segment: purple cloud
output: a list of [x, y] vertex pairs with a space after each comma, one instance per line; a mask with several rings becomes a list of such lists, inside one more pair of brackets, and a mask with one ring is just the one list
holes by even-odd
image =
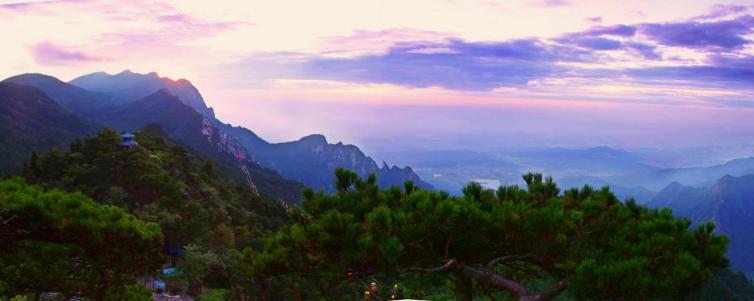
[[586, 36], [605, 35], [609, 35], [629, 37], [634, 36], [637, 30], [637, 28], [633, 26], [618, 24], [619, 25], [607, 26], [597, 26], [585, 31], [577, 34]]
[[83, 0], [48, 0], [44, 1], [24, 2], [4, 4], [0, 4], [0, 9], [6, 9], [15, 11], [20, 12], [26, 12], [34, 10], [38, 8], [43, 4], [58, 3], [63, 3], [80, 2]]
[[78, 63], [103, 61], [107, 59], [102, 57], [91, 55], [77, 51], [69, 50], [50, 42], [42, 42], [31, 48], [32, 54], [36, 61], [45, 65], [66, 65]]
[[639, 55], [647, 59], [654, 60], [658, 60], [662, 58], [655, 50], [657, 46], [636, 42], [624, 42], [623, 45], [626, 49]]
[[570, 44], [589, 49], [596, 50], [613, 50], [622, 48], [622, 43], [619, 41], [611, 39], [599, 37], [568, 37], [556, 40], [562, 43]]
[[[586, 61], [593, 58], [590, 53], [570, 46], [556, 45], [550, 45], [538, 39], [522, 39], [499, 42], [466, 42], [460, 39], [449, 39], [447, 45], [440, 43], [416, 43], [409, 48], [427, 48], [446, 47], [457, 53], [465, 56], [494, 58], [549, 62], [558, 61]], [[392, 50], [397, 51], [403, 50], [401, 46]]]
[[744, 36], [753, 32], [754, 22], [754, 17], [747, 15], [732, 20], [728, 20], [712, 22], [698, 22], [662, 23], [652, 23], [640, 25], [640, 32], [652, 40], [663, 45], [693, 48], [703, 48], [738, 49], [750, 42]]
[[[750, 42], [746, 36], [754, 32], [754, 17], [747, 15], [733, 19], [701, 22], [691, 21], [664, 23], [623, 24], [607, 26], [595, 26], [584, 31], [571, 33], [547, 40], [534, 38], [486, 42], [472, 42], [452, 37], [441, 41], [403, 40], [387, 41], [387, 51], [348, 57], [332, 57], [325, 55], [281, 54], [271, 57], [247, 59], [239, 65], [246, 70], [253, 70], [262, 79], [311, 79], [361, 83], [384, 83], [410, 87], [440, 87], [453, 90], [487, 91], [502, 87], [523, 87], [532, 82], [543, 78], [602, 79], [629, 78], [634, 81], [649, 84], [670, 81], [685, 82], [690, 85], [744, 90], [754, 88], [754, 57], [740, 50]], [[667, 59], [670, 66], [648, 67], [598, 68], [599, 63], [608, 63], [618, 60], [625, 64], [622, 57], [615, 57], [605, 51], [620, 51], [649, 60]], [[702, 65], [687, 66], [687, 62], [672, 66], [680, 58], [673, 58], [673, 51], [659, 46], [683, 47], [710, 58]], [[568, 63], [584, 63], [592, 65], [589, 69]]]
[[[545, 62], [557, 60], [554, 53], [533, 41], [515, 41], [508, 43], [482, 44], [466, 43], [457, 39], [446, 44], [426, 43], [408, 45], [404, 44], [390, 49], [387, 54], [375, 55], [368, 55], [352, 58], [317, 58], [309, 60], [301, 68], [305, 77], [311, 77], [342, 81], [372, 83], [386, 83], [412, 87], [425, 87], [436, 86], [458, 90], [488, 90], [503, 86], [512, 86], [525, 84], [531, 79], [541, 77], [554, 71], [555, 66]], [[432, 49], [442, 47], [453, 50], [445, 53], [422, 52], [423, 49]]]
[[737, 5], [733, 4], [731, 5], [721, 4], [717, 4], [712, 6], [707, 14], [702, 15], [692, 18], [692, 20], [698, 20], [713, 19], [723, 17], [740, 13], [745, 12], [749, 9], [747, 6], [741, 5]]
[[[655, 46], [639, 42], [617, 40], [611, 37], [632, 38], [638, 30], [636, 26], [624, 25], [620, 24], [611, 26], [599, 26], [593, 27], [585, 31], [567, 34], [553, 40], [563, 44], [572, 45], [591, 50], [599, 51], [610, 50], [625, 50], [645, 58], [655, 60], [661, 58], [655, 51]], [[604, 36], [611, 36], [609, 38]]]
[[[658, 80], [675, 80], [692, 81], [702, 83], [706, 86], [713, 85], [729, 88], [751, 89], [754, 85], [754, 69], [745, 67], [733, 66], [725, 66], [705, 65], [703, 66], [685, 66], [655, 67], [627, 70], [625, 74], [638, 78]], [[746, 59], [751, 61], [751, 58]]]
[[268, 57], [251, 58], [239, 64], [245, 69], [260, 70], [278, 70], [271, 73], [268, 78], [315, 79], [362, 83], [382, 83], [399, 85], [409, 87], [429, 87], [434, 86], [457, 90], [473, 90], [480, 91], [489, 90], [499, 87], [524, 85], [531, 80], [559, 72], [565, 72], [566, 68], [558, 65], [557, 62], [586, 62], [594, 59], [589, 52], [567, 45], [555, 45], [535, 39], [526, 39], [501, 42], [469, 42], [459, 39], [453, 39], [443, 42], [397, 43], [385, 53], [364, 55], [347, 58], [337, 57], [303, 56], [299, 54], [279, 55]]
[[[668, 23], [647, 23], [635, 25], [628, 25], [596, 26], [584, 31], [565, 35], [555, 40], [563, 42], [569, 42], [582, 47], [596, 50], [617, 49], [617, 42], [605, 40], [604, 36], [612, 36], [628, 38], [635, 37], [637, 32], [643, 35], [650, 40], [662, 45], [700, 49], [716, 48], [730, 50], [739, 48], [751, 42], [745, 36], [754, 32], [754, 18], [750, 14], [730, 20], [723, 20], [707, 22], [692, 21]], [[722, 6], [729, 11], [740, 11], [739, 6]]]

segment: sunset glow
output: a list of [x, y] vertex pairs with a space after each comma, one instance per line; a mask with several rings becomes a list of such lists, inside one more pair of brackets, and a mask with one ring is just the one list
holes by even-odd
[[[630, 144], [641, 146], [657, 146], [656, 141], [673, 141], [680, 145], [709, 143], [708, 133], [716, 133], [714, 141], [747, 129], [750, 134], [754, 126], [746, 121], [754, 106], [754, 5], [746, 1], [636, 1], [621, 4], [620, 11], [607, 1], [263, 1], [117, 1], [64, 0], [60, 1], [2, 1], [0, 8], [0, 32], [5, 38], [0, 53], [0, 76], [6, 77], [21, 73], [47, 73], [66, 80], [95, 71], [117, 73], [125, 69], [145, 73], [154, 71], [171, 78], [188, 78], [201, 90], [208, 104], [225, 120], [248, 127], [274, 141], [294, 139], [308, 133], [321, 132], [335, 139], [358, 143], [374, 136], [397, 135], [425, 131], [452, 134], [460, 129], [492, 137], [509, 132], [525, 133], [538, 127], [563, 129], [562, 139], [597, 124], [613, 130], [610, 134], [595, 132], [595, 143]], [[522, 106], [533, 119], [546, 119], [546, 124], [511, 123]], [[417, 117], [402, 107], [426, 107], [439, 115], [427, 114], [419, 123], [405, 120]], [[464, 116], [482, 111], [495, 112], [496, 120], [471, 123]], [[692, 131], [687, 138], [665, 136], [673, 127]], [[552, 111], [593, 117], [588, 125]], [[390, 126], [376, 126], [369, 119], [399, 119]], [[697, 118], [721, 118], [714, 122]]]

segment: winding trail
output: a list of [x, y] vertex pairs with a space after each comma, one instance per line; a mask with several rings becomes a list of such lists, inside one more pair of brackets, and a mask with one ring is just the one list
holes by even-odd
[[250, 173], [246, 165], [242, 163], [241, 167], [240, 167], [246, 178], [249, 188], [252, 192], [258, 196], [259, 194], [257, 187], [253, 181], [251, 177]]

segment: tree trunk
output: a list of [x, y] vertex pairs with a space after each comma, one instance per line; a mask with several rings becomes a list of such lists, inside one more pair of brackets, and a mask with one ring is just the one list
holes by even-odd
[[473, 297], [473, 286], [471, 278], [460, 273], [455, 273], [455, 296], [457, 301], [472, 301]]

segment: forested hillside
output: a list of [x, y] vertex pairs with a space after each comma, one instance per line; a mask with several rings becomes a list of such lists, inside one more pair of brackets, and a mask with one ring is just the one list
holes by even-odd
[[[10, 264], [1, 270], [0, 296], [39, 295], [50, 291], [94, 300], [147, 300], [149, 292], [138, 284], [146, 277], [158, 277], [167, 283], [167, 290], [199, 297], [208, 287], [232, 300], [361, 300], [367, 292], [376, 298], [423, 298], [429, 300], [627, 300], [665, 299], [722, 300], [750, 300], [750, 287], [742, 276], [725, 270], [727, 238], [715, 235], [711, 224], [703, 224], [691, 231], [689, 221], [674, 217], [668, 210], [648, 209], [633, 202], [622, 203], [609, 190], [586, 188], [561, 191], [552, 180], [530, 173], [524, 177], [527, 187], [501, 186], [496, 192], [470, 183], [462, 196], [421, 189], [409, 181], [404, 186], [381, 189], [374, 175], [362, 180], [355, 171], [336, 170], [335, 194], [307, 189], [302, 207], [285, 209], [275, 200], [257, 196], [231, 178], [224, 166], [190, 149], [170, 141], [155, 125], [138, 132], [134, 140], [139, 143], [131, 152], [121, 149], [119, 133], [105, 129], [95, 136], [72, 142], [69, 151], [54, 150], [31, 155], [23, 173], [29, 183], [69, 192], [42, 192], [42, 187], [29, 187], [17, 178], [0, 184], [0, 233], [13, 239], [1, 247], [0, 261]], [[77, 273], [82, 283], [54, 281], [67, 273]], [[88, 234], [82, 231], [105, 231], [117, 224], [116, 236]], [[110, 237], [125, 235], [117, 230], [139, 235], [110, 242]], [[78, 260], [85, 260], [94, 270], [79, 271]], [[75, 235], [94, 235], [91, 239], [75, 240]], [[169, 276], [157, 268], [174, 267]], [[78, 214], [73, 208], [92, 208]]]
[[[341, 143], [329, 144], [322, 135], [311, 135], [300, 140], [283, 143], [269, 143], [246, 128], [232, 126], [216, 118], [213, 109], [207, 105], [198, 89], [186, 79], [175, 80], [160, 76], [156, 73], [138, 74], [127, 70], [113, 75], [101, 72], [85, 75], [66, 83], [54, 77], [42, 74], [23, 74], [7, 78], [4, 82], [28, 85], [39, 89], [65, 109], [90, 123], [125, 130], [135, 130], [152, 123], [160, 125], [169, 137], [212, 157], [221, 156], [225, 153], [243, 159], [241, 163], [247, 165], [255, 182], [260, 182], [260, 189], [266, 191], [287, 202], [299, 202], [298, 189], [293, 189], [299, 182], [311, 187], [333, 191], [332, 174], [336, 168], [346, 168], [357, 171], [362, 177], [375, 172], [383, 186], [400, 185], [407, 180], [412, 180], [420, 186], [427, 188], [433, 187], [419, 178], [410, 167], [380, 166], [357, 147]], [[285, 187], [272, 187], [264, 183], [280, 182], [280, 176], [292, 181]], [[27, 122], [23, 120], [7, 119], [0, 121], [0, 125], [4, 122]], [[50, 147], [36, 147], [35, 150], [45, 150]], [[81, 137], [86, 133], [79, 133], [77, 137]], [[294, 190], [295, 194], [285, 193]]]
[[77, 137], [96, 131], [96, 127], [85, 120], [67, 111], [48, 97], [41, 91], [33, 87], [4, 82], [0, 82], [0, 175], [5, 174], [22, 167], [22, 163], [33, 149], [47, 149], [57, 146], [64, 146]]
[[724, 234], [731, 239], [727, 256], [731, 261], [733, 268], [750, 276], [754, 275], [754, 227], [754, 174], [740, 177], [728, 176], [721, 177], [710, 186], [696, 187], [686, 186], [676, 182], [670, 184], [657, 195], [648, 205], [657, 208], [671, 208], [675, 214], [688, 218], [695, 223], [714, 222], [719, 233]]
[[[714, 224], [703, 224], [689, 231], [690, 221], [673, 217], [669, 210], [648, 209], [633, 202], [621, 203], [608, 189], [594, 190], [589, 187], [561, 192], [553, 181], [532, 173], [524, 176], [527, 187], [503, 186], [496, 191], [483, 188], [477, 184], [469, 184], [459, 198], [446, 193], [423, 190], [409, 183], [402, 189], [380, 190], [375, 178], [362, 179], [354, 172], [338, 170], [335, 194], [306, 192], [302, 210], [296, 213], [293, 224], [285, 226], [269, 239], [262, 253], [249, 249], [244, 252], [244, 261], [249, 263], [253, 274], [272, 279], [271, 286], [263, 292], [273, 300], [289, 296], [309, 300], [352, 294], [360, 289], [367, 295], [388, 298], [397, 294], [433, 300], [552, 300], [559, 296], [581, 300], [647, 300], [682, 299], [711, 278], [715, 272], [728, 266], [724, 255], [727, 238], [713, 234]], [[365, 286], [371, 280], [381, 285]]]
[[[238, 278], [243, 272], [237, 262], [237, 250], [247, 247], [261, 247], [265, 236], [288, 220], [285, 210], [277, 200], [257, 195], [228, 175], [228, 171], [220, 164], [185, 147], [174, 143], [148, 129], [137, 134], [135, 140], [140, 144], [132, 151], [123, 151], [120, 146], [121, 139], [118, 133], [107, 129], [94, 136], [74, 141], [70, 146], [70, 151], [53, 150], [40, 154], [32, 153], [23, 176], [31, 183], [40, 185], [46, 189], [59, 189], [64, 191], [79, 192], [99, 203], [121, 208], [141, 220], [159, 225], [164, 241], [164, 250], [179, 248], [187, 251], [178, 267], [185, 270], [183, 276], [171, 280], [171, 286], [190, 292], [198, 292], [205, 281], [227, 288], [235, 288], [235, 294], [242, 294], [242, 285], [249, 285], [250, 281]], [[191, 262], [191, 256], [208, 259], [199, 267], [182, 265]], [[106, 247], [109, 238], [105, 237], [101, 244]], [[138, 253], [140, 249], [126, 249]], [[150, 271], [142, 270], [145, 275]]]
[[[693, 222], [675, 217], [668, 209], [648, 209], [630, 200], [623, 203], [608, 189], [595, 190], [589, 187], [561, 191], [552, 180], [533, 174], [524, 175], [525, 188], [502, 186], [495, 192], [472, 182], [457, 196], [434, 190], [410, 169], [379, 165], [355, 146], [328, 142], [323, 135], [311, 135], [294, 142], [268, 143], [248, 130], [219, 122], [188, 81], [174, 81], [149, 75], [127, 74], [130, 89], [120, 90], [117, 82], [100, 92], [91, 92], [38, 73], [14, 77], [0, 84], [1, 116], [4, 171], [22, 176], [0, 183], [0, 233], [2, 240], [0, 296], [83, 298], [94, 300], [148, 300], [150, 292], [143, 284], [162, 280], [168, 292], [189, 296], [216, 295], [238, 300], [362, 299], [365, 292], [375, 299], [406, 297], [436, 300], [614, 300], [622, 299], [753, 300], [754, 294], [748, 278], [727, 269], [725, 232], [735, 239], [728, 254], [737, 268], [748, 260], [741, 252], [741, 228], [727, 222], [733, 211], [705, 210], [710, 208], [745, 209], [746, 183], [727, 177], [707, 192], [671, 184], [652, 206], [680, 208], [677, 214], [694, 218]], [[94, 136], [83, 137], [107, 126], [134, 132], [137, 145], [126, 151], [119, 133], [107, 127]], [[711, 216], [719, 227], [703, 222]], [[306, 182], [310, 188], [286, 177]]]
[[71, 193], [59, 191], [44, 191], [40, 186], [32, 186], [19, 178], [0, 181], [0, 274], [0, 301], [15, 296], [29, 296], [28, 300], [40, 300], [42, 295], [53, 296], [55, 300], [69, 300], [82, 297], [97, 301], [112, 300], [144, 301], [149, 295], [148, 290], [136, 284], [140, 278], [159, 268], [162, 262], [163, 235], [157, 224], [142, 221], [117, 206], [99, 204], [81, 193]]

